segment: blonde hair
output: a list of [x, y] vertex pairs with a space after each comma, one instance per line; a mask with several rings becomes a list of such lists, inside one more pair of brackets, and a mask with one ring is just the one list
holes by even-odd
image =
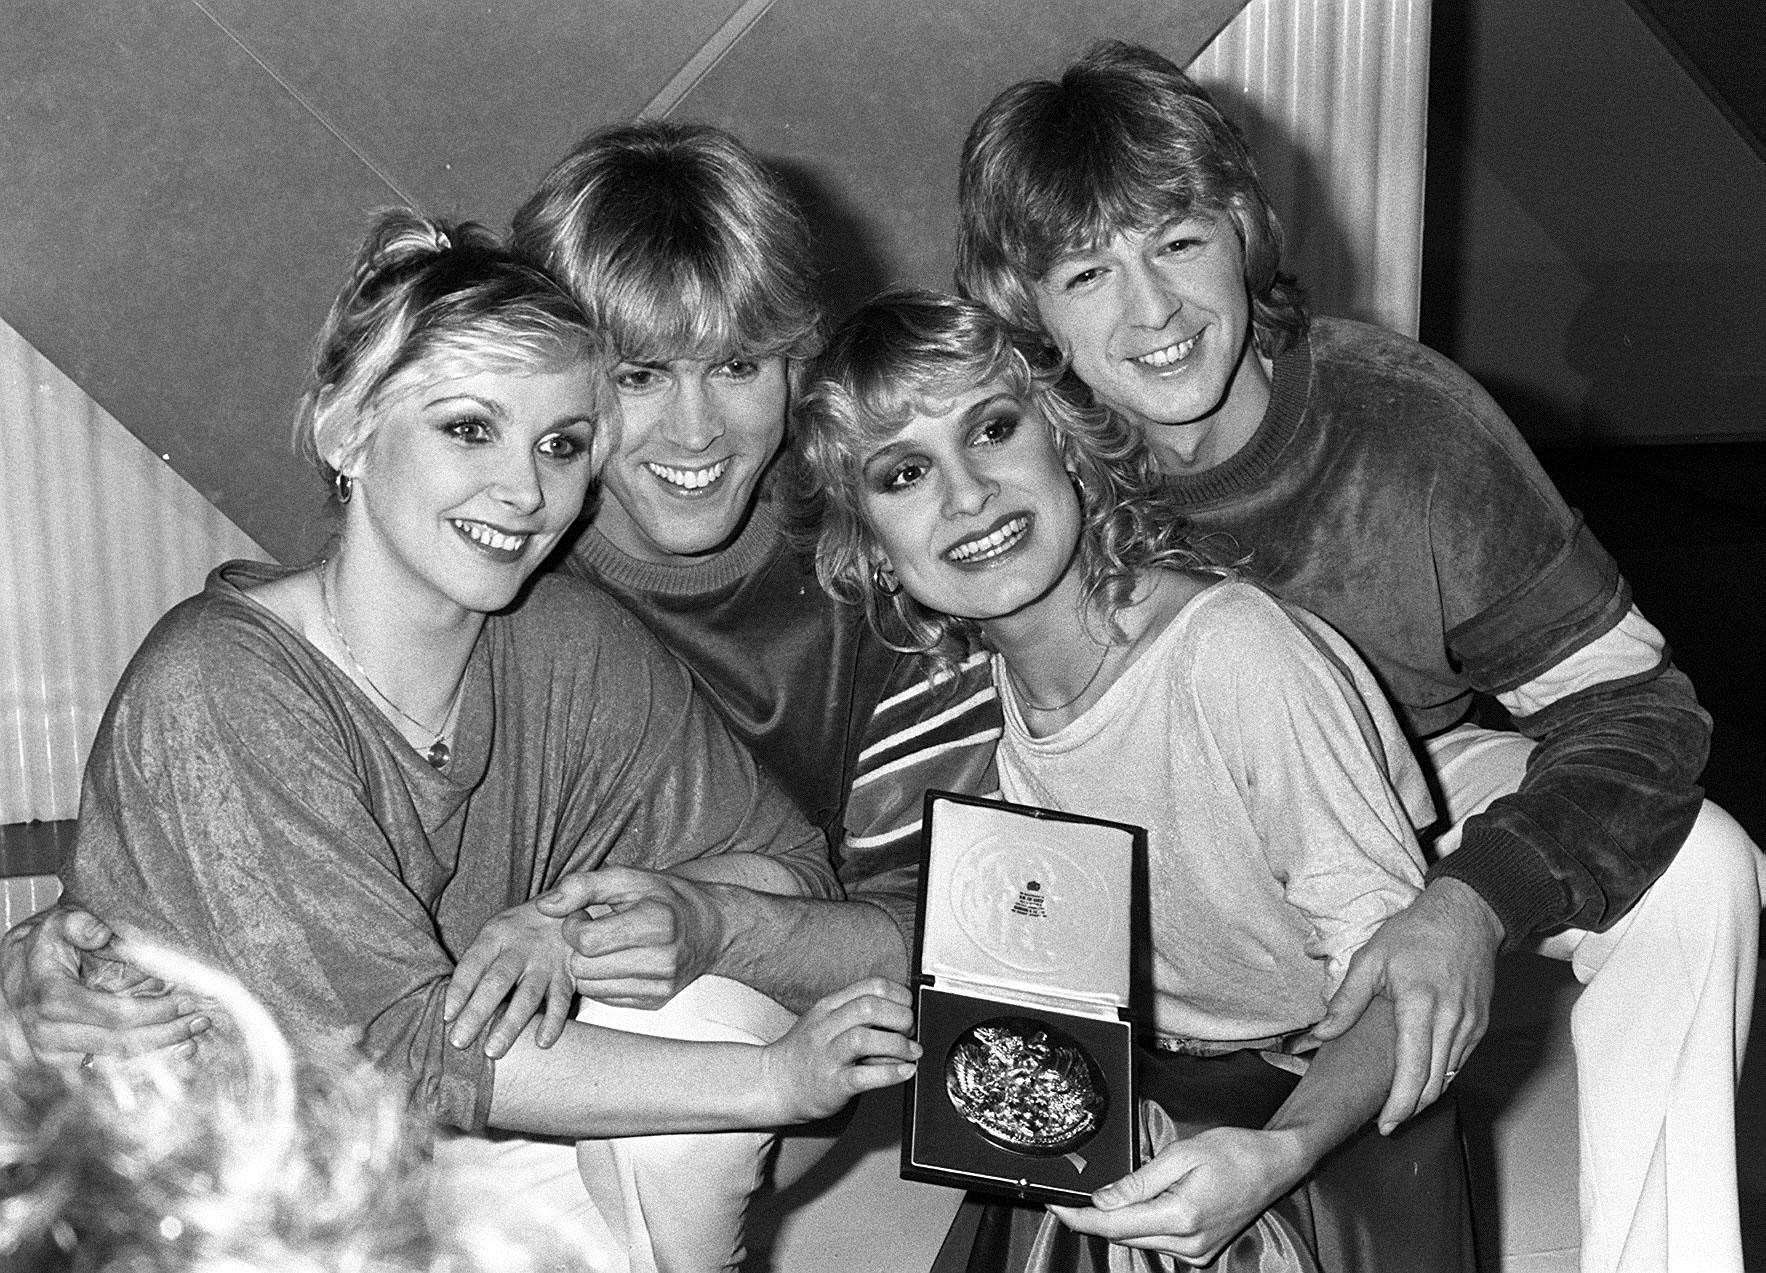
[[[337, 473], [331, 458], [352, 456], [365, 445], [377, 422], [377, 408], [388, 394], [418, 372], [450, 365], [502, 371], [550, 371], [582, 358], [606, 367], [600, 344], [581, 308], [552, 277], [513, 256], [491, 232], [478, 224], [440, 222], [404, 208], [381, 209], [355, 258], [349, 280], [332, 305], [317, 341], [313, 375], [293, 425], [296, 451], [316, 465], [328, 483]], [[600, 412], [610, 407], [610, 391], [598, 375]]]
[[784, 357], [796, 365], [819, 348], [821, 323], [807, 222], [783, 186], [736, 137], [716, 127], [657, 120], [611, 128], [591, 134], [549, 172], [513, 220], [512, 243], [516, 250], [565, 281], [623, 361], [663, 361], [677, 358]]
[[1293, 345], [1309, 327], [1304, 291], [1281, 267], [1283, 235], [1242, 135], [1202, 88], [1173, 63], [1150, 49], [1117, 41], [1097, 42], [1057, 80], [1024, 80], [1003, 90], [978, 117], [965, 142], [960, 170], [957, 278], [962, 290], [1027, 332], [1043, 333], [1032, 287], [1052, 264], [1067, 253], [1090, 250], [1122, 231], [1145, 231], [1191, 213], [1216, 213], [1228, 218], [1241, 243], [1256, 346], [1271, 358]]
[[[429, 1164], [430, 1129], [415, 1118], [403, 1091], [357, 1056], [296, 1056], [264, 1008], [238, 982], [196, 961], [150, 943], [119, 937], [117, 953], [140, 969], [213, 1002], [218, 1042], [205, 1043], [194, 1065], [159, 1055], [100, 1063], [89, 1069], [40, 1061], [29, 1052], [18, 1023], [0, 1002], [0, 1263], [20, 1253], [41, 1273], [540, 1273], [540, 1269], [590, 1272], [598, 1266], [547, 1220], [492, 1201], [496, 1184], [439, 1172]], [[439, 1188], [457, 1204], [440, 1208], [431, 1193]]]
[[981, 644], [978, 624], [930, 609], [902, 591], [886, 594], [873, 585], [881, 550], [861, 508], [863, 457], [936, 401], [999, 380], [1046, 423], [1078, 492], [1083, 517], [1078, 556], [1085, 598], [1111, 612], [1127, 602], [1139, 570], [1153, 565], [1211, 569], [1215, 564], [1192, 544], [1141, 432], [1106, 408], [1077, 405], [1061, 391], [1061, 365], [979, 303], [923, 289], [891, 289], [861, 307], [834, 332], [823, 355], [812, 365], [796, 415], [800, 452], [825, 512], [817, 550], [817, 576], [833, 596], [863, 606], [873, 627], [891, 648], [928, 656], [935, 677], [946, 673]]

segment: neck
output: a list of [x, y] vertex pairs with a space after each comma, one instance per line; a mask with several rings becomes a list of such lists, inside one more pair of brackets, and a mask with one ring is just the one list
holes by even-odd
[[1174, 424], [1147, 422], [1142, 429], [1162, 470], [1176, 475], [1204, 472], [1225, 463], [1245, 448], [1260, 427], [1271, 400], [1273, 364], [1250, 346], [1242, 358], [1226, 395], [1217, 408], [1200, 419]]
[[344, 553], [319, 565], [339, 639], [347, 645], [340, 664], [354, 677], [363, 671], [372, 681], [371, 694], [389, 696], [398, 709], [440, 733], [444, 726], [485, 618], [478, 612], [448, 604], [433, 595], [409, 595], [416, 591], [388, 585], [379, 572]]
[[1076, 571], [1071, 571], [1055, 591], [1030, 607], [981, 625], [988, 645], [1000, 654], [1017, 689], [1020, 704], [1039, 713], [1073, 719], [1096, 699], [1110, 683], [1109, 665], [1117, 652], [1109, 617], [1082, 605]]

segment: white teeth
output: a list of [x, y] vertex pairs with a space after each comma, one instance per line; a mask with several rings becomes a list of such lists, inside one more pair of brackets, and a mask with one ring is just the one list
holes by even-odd
[[1029, 521], [1027, 517], [1020, 516], [1013, 518], [998, 529], [979, 539], [967, 541], [948, 550], [947, 555], [956, 562], [968, 562], [996, 556], [1017, 541], [1028, 527]]
[[686, 490], [696, 490], [705, 488], [722, 476], [731, 462], [727, 458], [709, 466], [696, 469], [670, 467], [651, 462], [645, 462], [645, 467], [654, 475], [662, 480]]
[[487, 547], [501, 551], [516, 551], [522, 548], [531, 536], [505, 533], [480, 523], [455, 520], [454, 524], [472, 540]]
[[1160, 368], [1172, 365], [1188, 356], [1199, 339], [1201, 332], [1186, 340], [1137, 357], [1132, 360], [1145, 365]]

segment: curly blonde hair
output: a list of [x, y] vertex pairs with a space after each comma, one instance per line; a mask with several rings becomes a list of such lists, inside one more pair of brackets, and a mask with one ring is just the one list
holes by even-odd
[[1083, 519], [1078, 554], [1084, 601], [1110, 614], [1128, 602], [1139, 571], [1156, 566], [1213, 570], [1222, 566], [1193, 541], [1140, 431], [1106, 408], [1078, 404], [1062, 391], [1062, 364], [979, 303], [931, 290], [900, 288], [883, 292], [841, 323], [808, 373], [806, 390], [796, 408], [796, 430], [806, 472], [824, 507], [816, 558], [818, 578], [834, 597], [863, 606], [873, 627], [891, 648], [928, 657], [936, 680], [982, 646], [979, 624], [925, 607], [903, 591], [884, 593], [873, 581], [882, 553], [862, 510], [863, 458], [934, 403], [990, 382], [1000, 381], [1047, 424], [1079, 495]]

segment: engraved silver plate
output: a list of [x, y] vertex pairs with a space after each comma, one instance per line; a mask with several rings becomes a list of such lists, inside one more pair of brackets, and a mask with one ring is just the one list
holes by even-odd
[[1067, 1154], [1093, 1135], [1103, 1123], [1108, 1107], [1108, 1091], [1098, 1067], [1083, 1045], [1045, 1023], [1019, 1016], [990, 1018], [963, 1032], [950, 1047], [945, 1066], [946, 1090], [955, 1109], [990, 1140], [1010, 1150], [1036, 1156]]

